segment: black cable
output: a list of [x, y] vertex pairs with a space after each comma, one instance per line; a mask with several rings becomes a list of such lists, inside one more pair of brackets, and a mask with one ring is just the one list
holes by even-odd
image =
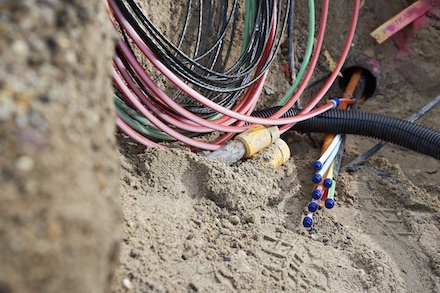
[[290, 5], [288, 20], [288, 57], [289, 71], [291, 82], [293, 82], [295, 73], [295, 47], [294, 26], [294, 7], [295, 1], [291, 0]]
[[[440, 132], [421, 125], [413, 123], [400, 119], [377, 114], [352, 110], [349, 111], [333, 109], [313, 118], [295, 124], [291, 129], [305, 133], [309, 132], [328, 133], [341, 133], [361, 135], [379, 139], [396, 144], [421, 153], [440, 159]], [[275, 113], [279, 107], [254, 112], [252, 115], [258, 117], [268, 117]], [[292, 108], [281, 117], [288, 117], [298, 115], [301, 110]]]
[[[134, 11], [136, 18], [125, 5], [122, 1], [118, 1], [118, 5], [131, 25], [142, 38], [159, 59], [169, 67], [176, 74], [183, 77], [187, 81], [202, 87], [215, 91], [222, 90], [220, 87], [214, 87], [215, 84], [227, 83], [229, 88], [224, 91], [234, 91], [234, 84], [240, 84], [240, 79], [251, 73], [255, 70], [256, 64], [255, 59], [249, 64], [253, 65], [239, 75], [234, 76], [230, 74], [225, 74], [221, 72], [213, 71], [192, 59], [174, 46], [149, 20], [138, 6], [133, 0], [127, 0], [127, 2]], [[234, 13], [235, 15], [236, 5], [234, 5], [231, 15], [227, 18], [227, 22], [223, 24], [223, 28], [228, 27]], [[262, 51], [264, 44], [260, 41], [258, 46], [253, 49]], [[270, 27], [264, 27], [262, 33], [268, 35]], [[222, 43], [226, 33], [224, 29], [220, 39]], [[197, 74], [199, 69], [205, 74]], [[142, 24], [146, 31], [141, 28], [138, 24]], [[184, 63], [179, 60], [178, 57], [183, 59]], [[237, 80], [230, 79], [235, 76]], [[192, 70], [192, 66], [198, 70]], [[258, 40], [262, 40], [260, 35]], [[249, 83], [243, 87], [249, 86]], [[225, 20], [225, 17], [220, 18]]]
[[[153, 53], [175, 74], [182, 80], [191, 85], [195, 90], [216, 103], [230, 109], [242, 95], [245, 89], [257, 81], [268, 69], [280, 47], [282, 36], [287, 25], [290, 4], [291, 0], [263, 1], [258, 1], [254, 20], [255, 26], [252, 30], [246, 47], [235, 62], [229, 62], [235, 37], [238, 14], [238, 0], [230, 2], [226, 0], [214, 1], [196, 1], [188, 0], [186, 9], [181, 26], [181, 31], [178, 36], [176, 45], [170, 40], [157, 28], [134, 0], [115, 0], [124, 17]], [[203, 118], [210, 118], [217, 113], [206, 107], [177, 89], [174, 94], [168, 94], [184, 108]], [[277, 6], [275, 37], [271, 48], [271, 52], [267, 57], [263, 53], [270, 36], [275, 5]], [[120, 29], [123, 39], [133, 52], [139, 51], [124, 31]], [[194, 40], [194, 46], [186, 46], [193, 52], [183, 52], [181, 46], [184, 42]], [[195, 22], [196, 26], [190, 27]]]
[[[124, 15], [136, 31], [159, 58], [178, 74], [190, 79], [189, 82], [199, 82], [202, 87], [202, 82], [206, 82], [213, 81], [217, 84], [223, 82], [230, 88], [223, 91], [232, 91], [231, 86], [238, 83], [230, 78], [242, 78], [254, 73], [258, 59], [261, 55], [270, 31], [271, 21], [271, 12], [273, 8], [260, 5], [257, 15], [259, 28], [253, 31], [250, 44], [245, 52], [235, 65], [239, 67], [230, 67], [235, 71], [219, 72], [213, 71], [196, 62], [181, 51], [162, 35], [158, 29], [152, 24], [133, 0], [127, 0], [127, 2], [134, 11], [134, 16], [130, 11], [126, 5], [119, 0], [117, 2]], [[189, 68], [186, 65], [192, 66], [203, 71], [204, 75], [190, 75], [196, 73], [192, 70], [184, 70]], [[231, 21], [231, 17], [229, 17], [227, 22], [223, 25], [223, 33], [217, 41], [221, 40], [223, 42], [226, 30], [225, 29]], [[244, 88], [248, 86], [260, 77], [262, 73], [240, 86]], [[279, 46], [281, 33], [278, 33], [278, 41], [275, 46]], [[244, 70], [241, 68], [246, 64], [250, 64]], [[232, 13], [236, 14], [236, 9], [234, 5]], [[272, 61], [274, 54], [267, 60]], [[175, 55], [185, 60], [180, 61]], [[144, 30], [138, 25], [142, 23]], [[284, 29], [285, 23], [284, 20], [282, 29]], [[270, 64], [265, 64], [264, 69]], [[266, 1], [262, 1], [258, 3], [266, 3]], [[235, 28], [231, 29], [234, 33]], [[201, 79], [196, 81], [194, 78]], [[219, 89], [210, 89], [214, 91]]]

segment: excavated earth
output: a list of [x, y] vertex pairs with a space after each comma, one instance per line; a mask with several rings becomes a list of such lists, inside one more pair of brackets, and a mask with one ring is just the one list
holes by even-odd
[[[352, 292], [440, 292], [440, 160], [389, 144], [354, 172], [341, 171], [337, 179], [336, 204], [332, 210], [322, 209], [315, 214], [313, 228], [303, 228], [302, 221], [312, 188], [312, 164], [319, 156], [323, 134], [308, 135], [290, 131], [283, 135], [291, 150], [291, 159], [278, 169], [262, 167], [257, 160], [242, 161], [230, 166], [203, 157], [174, 142], [169, 151], [142, 147], [114, 128], [110, 73], [113, 36], [103, 1], [30, 1], [0, 1], [0, 50], [2, 61], [0, 65], [0, 292]], [[434, 9], [391, 39], [379, 45], [370, 35], [371, 31], [409, 5], [412, 1], [366, 1], [360, 11], [359, 25], [346, 64], [351, 65], [366, 59], [376, 59], [381, 65], [379, 85], [373, 96], [360, 106], [360, 110], [407, 119], [440, 93], [440, 11]], [[324, 47], [336, 60], [341, 52], [350, 19], [352, 4], [342, 0], [330, 1], [330, 11]], [[137, 1], [152, 20], [166, 35], [176, 31], [186, 8], [186, 1]], [[288, 59], [284, 43], [272, 66], [258, 108], [271, 107], [290, 86], [282, 68]], [[306, 46], [308, 13], [306, 1], [296, 1], [297, 62], [301, 61]], [[378, 140], [349, 134], [343, 157], [343, 165], [375, 145]], [[440, 131], [440, 107], [436, 107], [417, 122]], [[321, 55], [313, 79], [329, 73], [329, 62]], [[343, 90], [335, 83], [327, 96], [341, 95]], [[304, 102], [319, 90], [319, 85], [307, 91], [302, 98]], [[233, 45], [233, 51], [238, 55], [241, 44]], [[317, 3], [317, 20], [322, 6]]]

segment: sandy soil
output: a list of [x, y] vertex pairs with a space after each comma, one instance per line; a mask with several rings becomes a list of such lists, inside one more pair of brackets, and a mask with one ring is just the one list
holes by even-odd
[[[247, 160], [230, 166], [209, 161], [179, 145], [169, 152], [139, 147], [123, 135], [118, 134], [124, 228], [121, 262], [112, 286], [113, 292], [424, 292], [440, 292], [440, 216], [440, 179], [440, 161], [390, 144], [355, 173], [341, 171], [338, 181], [335, 209], [318, 211], [313, 228], [305, 230], [301, 223], [305, 208], [310, 200], [312, 163], [319, 156], [319, 150], [307, 135], [289, 132], [283, 137], [289, 142], [292, 158], [279, 169], [262, 168], [257, 161]], [[409, 27], [398, 36], [408, 41], [399, 47], [391, 39], [379, 46], [369, 35], [372, 30], [408, 5], [410, 1], [396, 1], [386, 4], [382, 1], [367, 1], [361, 12], [358, 30], [347, 63], [352, 64], [366, 58], [377, 58], [382, 66], [380, 85], [374, 97], [360, 107], [364, 110], [407, 119], [440, 92], [439, 19], [430, 14], [423, 27]], [[339, 55], [345, 35], [351, 7], [344, 0], [332, 1], [325, 48], [335, 57]], [[276, 94], [263, 96], [261, 106], [268, 106], [289, 87], [281, 66], [288, 58], [281, 53], [271, 69], [267, 84]], [[368, 138], [348, 136], [343, 162], [348, 162], [378, 142]], [[297, 5], [298, 55], [304, 52], [307, 5], [300, 1]], [[170, 28], [166, 4], [159, 11], [152, 2], [143, 7], [164, 30]], [[440, 108], [436, 108], [418, 122], [440, 130]], [[316, 76], [327, 73], [327, 62], [321, 58]], [[331, 93], [340, 94], [342, 90], [335, 86]], [[323, 135], [314, 135], [321, 144]], [[176, 5], [169, 9], [176, 14]]]
[[[293, 157], [279, 169], [263, 168], [257, 160], [242, 161], [230, 166], [206, 159], [175, 142], [170, 151], [142, 148], [120, 132], [114, 136], [114, 114], [111, 108], [110, 62], [112, 51], [112, 36], [103, 1], [4, 0], [0, 2], [0, 221], [0, 292], [327, 292], [440, 292], [440, 161], [393, 145], [388, 145], [356, 172], [341, 172], [337, 180], [335, 209], [317, 211], [313, 228], [305, 229], [301, 224], [311, 191], [312, 162], [318, 157], [323, 136], [287, 132], [283, 137], [288, 143]], [[367, 58], [376, 58], [382, 66], [380, 85], [374, 96], [361, 106], [362, 110], [406, 119], [440, 93], [440, 10], [435, 9], [392, 39], [380, 45], [369, 35], [372, 30], [413, 2], [367, 0], [361, 11], [358, 30], [346, 64], [354, 64]], [[352, 7], [350, 1], [332, 0], [324, 47], [335, 59], [341, 51]], [[166, 34], [174, 37], [184, 13], [186, 1], [139, 1], [149, 17]], [[285, 42], [271, 68], [259, 107], [271, 107], [289, 86], [282, 69], [287, 59]], [[307, 1], [296, 1], [297, 61], [304, 55], [307, 33]], [[345, 164], [378, 142], [368, 138], [348, 136], [343, 160]], [[421, 118], [418, 122], [440, 131], [440, 106]], [[328, 73], [328, 62], [321, 56], [313, 79]], [[319, 90], [318, 85], [303, 96], [304, 102]], [[343, 91], [335, 84], [328, 95], [340, 95]], [[234, 44], [232, 54], [237, 57], [240, 44]], [[317, 20], [321, 6], [317, 2]]]
[[117, 263], [120, 232], [119, 176], [111, 98], [111, 84], [108, 73], [111, 68], [112, 42], [105, 4], [101, 0], [90, 1], [75, 0], [67, 2], [51, 1], [0, 1], [0, 227], [0, 293], [24, 292], [108, 292], [109, 282]]

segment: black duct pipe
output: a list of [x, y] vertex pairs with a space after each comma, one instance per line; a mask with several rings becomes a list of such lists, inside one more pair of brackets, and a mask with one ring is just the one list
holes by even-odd
[[[440, 160], [440, 132], [421, 125], [413, 123], [400, 119], [377, 114], [353, 110], [339, 110], [333, 109], [315, 117], [296, 124], [291, 129], [305, 133], [311, 132], [326, 133], [342, 133], [366, 136], [393, 143], [435, 158]], [[252, 115], [258, 117], [269, 117], [281, 107], [276, 107], [259, 111], [255, 111]], [[291, 117], [299, 114], [301, 110], [292, 108], [280, 117]]]

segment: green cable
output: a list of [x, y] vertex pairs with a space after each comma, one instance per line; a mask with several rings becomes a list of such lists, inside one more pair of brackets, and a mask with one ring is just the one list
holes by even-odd
[[[115, 110], [116, 114], [126, 123], [135, 130], [140, 133], [146, 136], [157, 140], [168, 141], [174, 141], [175, 139], [171, 136], [162, 131], [158, 130], [156, 126], [143, 116], [135, 110], [130, 107], [121, 99], [114, 93], [114, 98]], [[198, 133], [195, 133], [186, 131], [182, 131], [176, 130], [183, 134], [189, 137], [191, 137], [198, 135]], [[218, 114], [208, 119], [209, 120], [213, 119], [217, 116], [221, 116], [221, 114]]]
[[115, 111], [119, 118], [120, 118], [127, 124], [137, 132], [144, 135], [149, 137], [152, 138], [165, 141], [170, 141], [175, 139], [171, 137], [162, 132], [158, 131], [154, 129], [151, 129], [143, 125], [134, 119], [117, 106], [115, 106]]
[[329, 198], [334, 199], [334, 195], [336, 186], [336, 180], [333, 179], [332, 182], [332, 184], [328, 191], [327, 198]]
[[251, 0], [246, 0], [245, 3], [245, 10], [244, 27], [242, 43], [241, 52], [240, 50], [240, 55], [242, 55], [246, 49], [248, 45], [250, 34], [250, 30], [254, 28], [255, 24], [256, 9], [256, 5], [255, 1]]
[[[119, 117], [126, 123], [138, 132], [150, 137], [161, 140], [173, 140], [175, 139], [159, 129], [147, 119], [134, 109], [129, 106], [115, 94], [114, 100], [116, 111]], [[309, 0], [309, 37], [303, 64], [294, 83], [283, 98], [278, 105], [282, 105], [286, 103], [289, 98], [295, 91], [303, 77], [309, 63], [312, 52], [314, 37], [315, 16], [314, 9], [314, 0]], [[241, 52], [241, 56], [249, 45], [249, 41], [251, 30], [255, 29], [255, 25], [257, 12], [257, 2], [253, 0], [245, 0], [245, 11], [244, 28]], [[224, 114], [218, 113], [206, 119], [209, 120], [213, 120], [221, 118]], [[181, 131], [182, 134], [190, 136], [198, 135], [195, 133]]]
[[154, 139], [162, 140], [166, 141], [170, 141], [174, 140], [174, 138], [160, 131], [149, 121], [135, 111], [129, 107], [121, 100], [114, 94], [115, 111], [118, 116], [127, 124], [139, 133]]
[[114, 95], [114, 100], [115, 106], [116, 106], [122, 111], [128, 115], [135, 120], [141, 123], [142, 125], [147, 126], [151, 128], [155, 128], [155, 126], [147, 119], [138, 113], [137, 111], [130, 107], [121, 99], [115, 94]]
[[250, 22], [250, 27], [253, 28], [255, 27], [255, 21], [257, 8], [256, 7], [256, 1], [250, 0], [251, 17]]
[[241, 56], [244, 52], [248, 44], [249, 35], [250, 25], [250, 17], [251, 19], [250, 12], [250, 0], [246, 0], [245, 3], [245, 10], [244, 29], [243, 34], [242, 45], [240, 54]]
[[315, 23], [315, 13], [314, 0], [308, 0], [309, 12], [309, 33], [306, 50], [303, 62], [296, 78], [293, 83], [284, 96], [278, 103], [277, 106], [283, 106], [290, 98], [293, 95], [303, 78], [310, 61], [311, 56], [314, 43]]

